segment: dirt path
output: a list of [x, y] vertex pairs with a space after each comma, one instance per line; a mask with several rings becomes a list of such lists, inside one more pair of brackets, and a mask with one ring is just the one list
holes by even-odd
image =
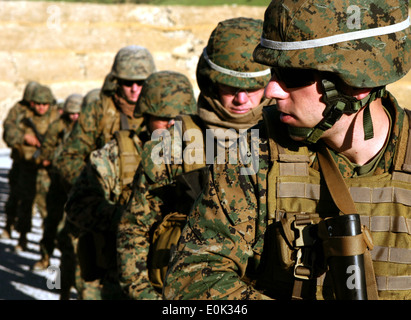
[[[14, 248], [17, 244], [18, 240], [18, 233], [13, 230], [11, 239], [0, 239], [0, 300], [59, 300], [59, 295], [54, 288], [58, 284], [56, 280], [60, 263], [60, 252], [56, 249], [50, 261], [53, 267], [49, 270], [39, 271], [33, 271], [32, 268], [35, 262], [39, 260], [40, 256], [39, 249], [39, 242], [42, 236], [42, 220], [39, 214], [37, 213], [33, 215], [32, 224], [33, 222], [32, 231], [27, 234], [28, 242], [28, 246], [27, 251], [21, 252], [15, 252]], [[7, 200], [9, 190], [7, 177], [8, 167], [3, 165], [0, 168], [0, 234], [2, 233], [6, 222], [4, 207]], [[0, 157], [0, 164], [4, 164], [4, 161], [8, 154], [1, 150]], [[76, 294], [74, 289], [70, 299], [76, 299]]]

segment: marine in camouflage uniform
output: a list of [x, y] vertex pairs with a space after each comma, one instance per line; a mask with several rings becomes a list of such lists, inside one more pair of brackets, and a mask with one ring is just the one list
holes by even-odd
[[126, 130], [116, 133], [113, 139], [102, 148], [92, 152], [87, 165], [74, 185], [66, 206], [68, 219], [78, 231], [80, 238], [85, 231], [93, 230], [95, 237], [100, 237], [96, 261], [97, 268], [102, 272], [101, 279], [103, 285], [102, 292], [102, 299], [122, 299], [127, 298], [119, 286], [115, 251], [116, 243], [115, 233], [118, 221], [130, 195], [134, 174], [140, 162], [143, 144], [150, 138], [146, 133], [158, 132], [166, 129], [172, 125], [172, 121], [179, 113], [191, 113], [197, 110], [192, 87], [187, 77], [179, 73], [170, 71], [155, 72], [147, 78], [143, 86], [135, 113], [136, 115], [145, 117], [149, 132], [141, 132], [138, 136], [134, 130]]
[[43, 221], [43, 236], [40, 242], [41, 259], [34, 265], [34, 270], [39, 270], [46, 269], [50, 264], [50, 258], [53, 253], [56, 243], [56, 238], [58, 230], [58, 225], [63, 218], [64, 210], [64, 205], [67, 200], [67, 195], [62, 185], [60, 176], [54, 167], [53, 162], [55, 158], [62, 150], [63, 146], [80, 114], [83, 97], [79, 94], [73, 94], [68, 96], [63, 106], [63, 114], [49, 126], [40, 149], [41, 153], [39, 157], [40, 161], [47, 170], [50, 180], [50, 186], [46, 198], [47, 215]]
[[[116, 55], [110, 72], [106, 77], [97, 100], [94, 91], [89, 103], [82, 108], [82, 112], [67, 141], [62, 152], [56, 159], [56, 166], [60, 171], [65, 189], [69, 191], [88, 159], [91, 152], [102, 147], [112, 138], [115, 131], [127, 129], [131, 129], [137, 132], [144, 131], [145, 127], [142, 117], [134, 118], [133, 111], [144, 80], [156, 69], [152, 55], [145, 47], [132, 45], [120, 49]], [[83, 294], [89, 295], [92, 300], [98, 297], [100, 291], [99, 284], [82, 283]], [[80, 284], [83, 280], [76, 281]], [[74, 246], [78, 245], [76, 240]]]
[[36, 194], [36, 182], [38, 170], [42, 167], [39, 163], [39, 149], [45, 134], [50, 124], [60, 116], [56, 110], [50, 110], [50, 106], [55, 103], [55, 99], [51, 91], [48, 87], [40, 85], [35, 88], [32, 99], [31, 106], [33, 112], [24, 116], [18, 123], [18, 131], [23, 133], [23, 140], [19, 143], [18, 147], [22, 155], [21, 165], [19, 169], [18, 184], [18, 189], [20, 193], [20, 197], [17, 208], [17, 220], [16, 230], [20, 232], [19, 242], [15, 250], [25, 250], [27, 242], [26, 235], [31, 229], [31, 221], [33, 204]]
[[56, 163], [68, 188], [73, 184], [79, 173], [84, 166], [88, 158], [91, 151], [101, 148], [111, 139], [115, 131], [126, 129], [131, 129], [137, 131], [144, 130], [143, 118], [133, 118], [133, 111], [144, 80], [155, 70], [155, 66], [154, 61], [150, 53], [146, 48], [140, 46], [130, 45], [119, 50], [115, 57], [111, 71], [106, 77], [100, 93], [100, 98], [91, 102], [84, 107], [78, 121], [65, 145], [63, 152], [57, 158]]
[[[175, 126], [169, 130], [169, 139], [163, 139], [163, 154], [171, 155], [168, 163], [157, 161], [153, 153], [160, 144], [155, 140], [147, 142], [144, 147], [141, 166], [136, 176], [137, 189], [131, 204], [125, 212], [118, 233], [118, 252], [121, 265], [121, 283], [132, 299], [156, 299], [161, 297], [162, 283], [169, 259], [169, 251], [162, 247], [164, 242], [171, 244], [178, 236], [178, 231], [185, 222], [188, 211], [203, 186], [203, 177], [207, 170], [206, 155], [206, 145], [211, 145], [216, 152], [221, 152], [220, 143], [223, 148], [237, 138], [240, 130], [248, 128], [261, 120], [262, 109], [273, 101], [263, 98], [264, 88], [270, 78], [270, 72], [268, 68], [250, 59], [253, 51], [259, 40], [262, 29], [262, 21], [248, 18], [237, 18], [221, 21], [212, 32], [207, 45], [200, 57], [197, 69], [197, 81], [201, 91], [198, 101], [198, 114], [177, 116]], [[201, 155], [198, 159], [188, 159], [190, 154], [196, 147]], [[196, 136], [194, 140], [183, 142], [184, 134]], [[206, 135], [206, 129], [215, 130], [216, 135], [210, 137]], [[162, 240], [170, 233], [170, 239]], [[222, 129], [219, 136], [217, 129]], [[171, 151], [167, 145], [173, 146]], [[177, 161], [184, 157], [184, 161]]]
[[19, 168], [19, 164], [21, 160], [21, 155], [16, 145], [19, 145], [23, 139], [24, 132], [18, 128], [18, 124], [22, 118], [24, 118], [27, 113], [33, 114], [30, 106], [30, 101], [32, 101], [32, 96], [35, 88], [41, 84], [35, 81], [30, 81], [26, 86], [23, 95], [22, 100], [18, 101], [9, 111], [7, 116], [3, 124], [3, 139], [11, 150], [12, 165], [8, 174], [9, 192], [9, 196], [7, 200], [5, 208], [6, 216], [6, 225], [1, 237], [4, 238], [11, 238], [11, 229], [15, 222], [16, 216], [16, 211], [19, 193], [17, 186]]
[[[252, 129], [259, 129], [259, 139], [248, 141], [256, 144], [256, 173], [247, 172], [247, 165], [219, 164], [212, 166], [207, 186], [196, 202], [171, 263], [163, 295], [168, 299], [337, 299], [337, 288], [325, 266], [333, 256], [346, 259], [353, 250], [366, 261], [367, 251], [372, 258], [371, 269], [366, 269], [366, 277], [378, 288], [377, 292], [367, 291], [368, 299], [411, 299], [410, 220], [410, 158], [405, 155], [410, 120], [391, 94], [385, 90], [385, 86], [403, 77], [410, 68], [410, 33], [407, 2], [403, 1], [349, 1], [285, 0], [272, 2], [266, 10], [261, 42], [254, 52], [255, 60], [272, 67], [272, 78], [266, 89], [266, 97], [276, 98], [277, 104], [268, 110], [264, 123]], [[360, 214], [363, 232], [357, 237], [358, 247], [346, 246], [347, 252], [330, 250], [333, 229], [327, 229], [327, 223], [351, 215], [343, 206], [353, 198], [354, 211]], [[348, 21], [354, 5], [361, 11], [360, 30], [354, 29]], [[341, 201], [333, 187], [345, 189], [344, 183], [349, 187], [350, 194]], [[330, 172], [337, 178], [341, 172], [343, 183], [327, 182]], [[368, 228], [373, 239], [368, 238], [364, 225]], [[344, 241], [344, 237], [335, 237], [335, 243]], [[350, 274], [340, 274], [345, 282]], [[303, 230], [303, 236], [299, 236], [298, 230]], [[317, 259], [308, 253], [317, 253]]]

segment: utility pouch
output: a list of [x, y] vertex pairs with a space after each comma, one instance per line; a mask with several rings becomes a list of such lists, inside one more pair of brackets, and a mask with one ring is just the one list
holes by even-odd
[[279, 211], [277, 215], [279, 222], [279, 227], [277, 230], [277, 240], [281, 263], [285, 269], [293, 272], [295, 277], [306, 280], [320, 275], [325, 272], [322, 256], [322, 249], [320, 245], [320, 240], [317, 234], [318, 228], [318, 224], [321, 220], [318, 214], [302, 213], [304, 212], [295, 213]]
[[170, 258], [176, 246], [182, 230], [187, 220], [187, 215], [175, 212], [168, 214], [158, 226], [154, 232], [151, 246], [150, 247], [151, 254], [149, 272], [149, 278], [154, 288], [161, 292], [163, 286], [163, 282], [167, 271]]

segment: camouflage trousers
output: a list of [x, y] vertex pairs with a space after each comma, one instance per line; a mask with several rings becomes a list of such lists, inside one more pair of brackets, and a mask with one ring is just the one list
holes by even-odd
[[44, 168], [39, 168], [36, 181], [36, 194], [34, 203], [42, 218], [43, 218], [44, 220], [47, 215], [47, 196], [49, 188], [50, 188], [51, 180], [49, 176], [48, 171]]
[[11, 228], [15, 225], [17, 213], [18, 200], [20, 195], [18, 185], [18, 180], [20, 169], [18, 160], [13, 160], [11, 168], [8, 173], [9, 195], [5, 206], [6, 220], [6, 229], [11, 235]]
[[34, 163], [26, 161], [22, 161], [19, 166], [18, 180], [17, 185], [18, 183], [19, 199], [17, 205], [16, 213], [17, 217], [16, 229], [20, 234], [25, 236], [31, 230], [32, 222], [32, 210], [36, 194], [36, 183], [38, 168]]
[[[60, 181], [60, 177], [57, 173], [50, 172], [49, 175], [50, 177], [47, 189], [48, 190], [45, 198], [46, 202], [46, 209], [47, 215], [43, 219], [43, 236], [40, 242], [40, 248], [42, 257], [47, 256], [51, 256], [53, 252], [56, 245], [56, 239], [59, 225], [62, 221], [64, 214], [64, 206], [67, 200], [67, 195]], [[42, 185], [46, 187], [46, 183]]]

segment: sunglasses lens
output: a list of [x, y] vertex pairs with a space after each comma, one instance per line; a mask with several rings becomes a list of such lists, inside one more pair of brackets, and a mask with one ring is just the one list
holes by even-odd
[[120, 82], [120, 84], [126, 86], [126, 87], [130, 87], [135, 83], [140, 86], [142, 86], [144, 82], [144, 80], [126, 80], [122, 79]]
[[271, 71], [272, 75], [279, 81], [281, 81], [285, 84], [287, 88], [297, 88], [307, 86], [313, 84], [315, 81], [315, 74], [314, 70], [305, 69], [283, 68], [272, 68]]

